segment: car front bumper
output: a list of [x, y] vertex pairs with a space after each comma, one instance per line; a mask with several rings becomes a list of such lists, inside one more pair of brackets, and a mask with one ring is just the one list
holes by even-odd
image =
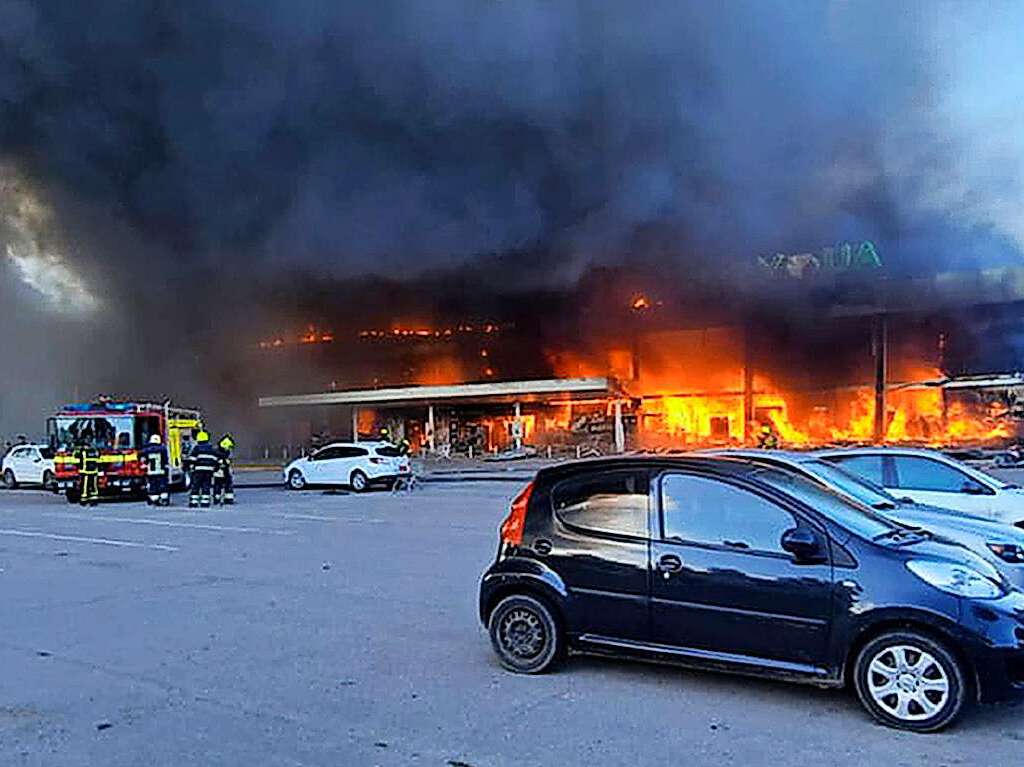
[[962, 604], [961, 626], [966, 632], [963, 648], [976, 674], [979, 700], [986, 703], [1024, 701], [1024, 592], [1012, 590], [1008, 595], [996, 600], [964, 600]]

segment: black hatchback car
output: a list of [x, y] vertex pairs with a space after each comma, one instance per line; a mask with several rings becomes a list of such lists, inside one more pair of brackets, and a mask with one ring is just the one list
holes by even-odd
[[937, 730], [953, 721], [968, 700], [1005, 701], [1024, 694], [1024, 593], [1012, 589], [991, 565], [959, 545], [895, 523], [789, 472], [730, 459], [652, 456], [575, 462], [541, 470], [515, 501], [501, 528], [498, 557], [481, 578], [479, 610], [501, 664], [516, 673], [541, 673], [569, 652], [621, 655], [838, 687], [851, 682], [865, 708], [884, 724], [917, 731]]

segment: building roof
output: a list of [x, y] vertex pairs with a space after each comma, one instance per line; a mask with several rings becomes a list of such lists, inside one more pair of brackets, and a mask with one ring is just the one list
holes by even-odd
[[326, 392], [310, 394], [284, 395], [259, 397], [258, 403], [260, 408], [296, 406], [337, 405], [360, 405], [393, 406], [417, 403], [429, 404], [448, 401], [471, 402], [488, 402], [539, 401], [575, 395], [611, 395], [619, 390], [613, 378], [593, 377], [442, 385], [396, 387]]

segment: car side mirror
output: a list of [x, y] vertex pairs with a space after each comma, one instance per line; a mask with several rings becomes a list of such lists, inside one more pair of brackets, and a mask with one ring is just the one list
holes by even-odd
[[783, 534], [780, 542], [782, 549], [793, 555], [794, 559], [801, 562], [819, 562], [825, 560], [824, 549], [820, 536], [813, 530], [808, 527], [800, 526], [788, 530]]

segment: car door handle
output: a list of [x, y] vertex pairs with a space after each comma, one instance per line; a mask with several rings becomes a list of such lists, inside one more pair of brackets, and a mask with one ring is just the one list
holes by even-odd
[[539, 539], [534, 542], [533, 547], [534, 551], [539, 555], [544, 556], [548, 554], [552, 551], [552, 546], [551, 542], [545, 539]]
[[723, 543], [726, 547], [737, 549], [741, 549], [741, 550], [750, 548], [748, 544], [742, 541], [724, 540]]
[[665, 573], [677, 572], [681, 570], [683, 565], [682, 560], [677, 555], [667, 554], [659, 558], [657, 564], [657, 568], [661, 571]]

